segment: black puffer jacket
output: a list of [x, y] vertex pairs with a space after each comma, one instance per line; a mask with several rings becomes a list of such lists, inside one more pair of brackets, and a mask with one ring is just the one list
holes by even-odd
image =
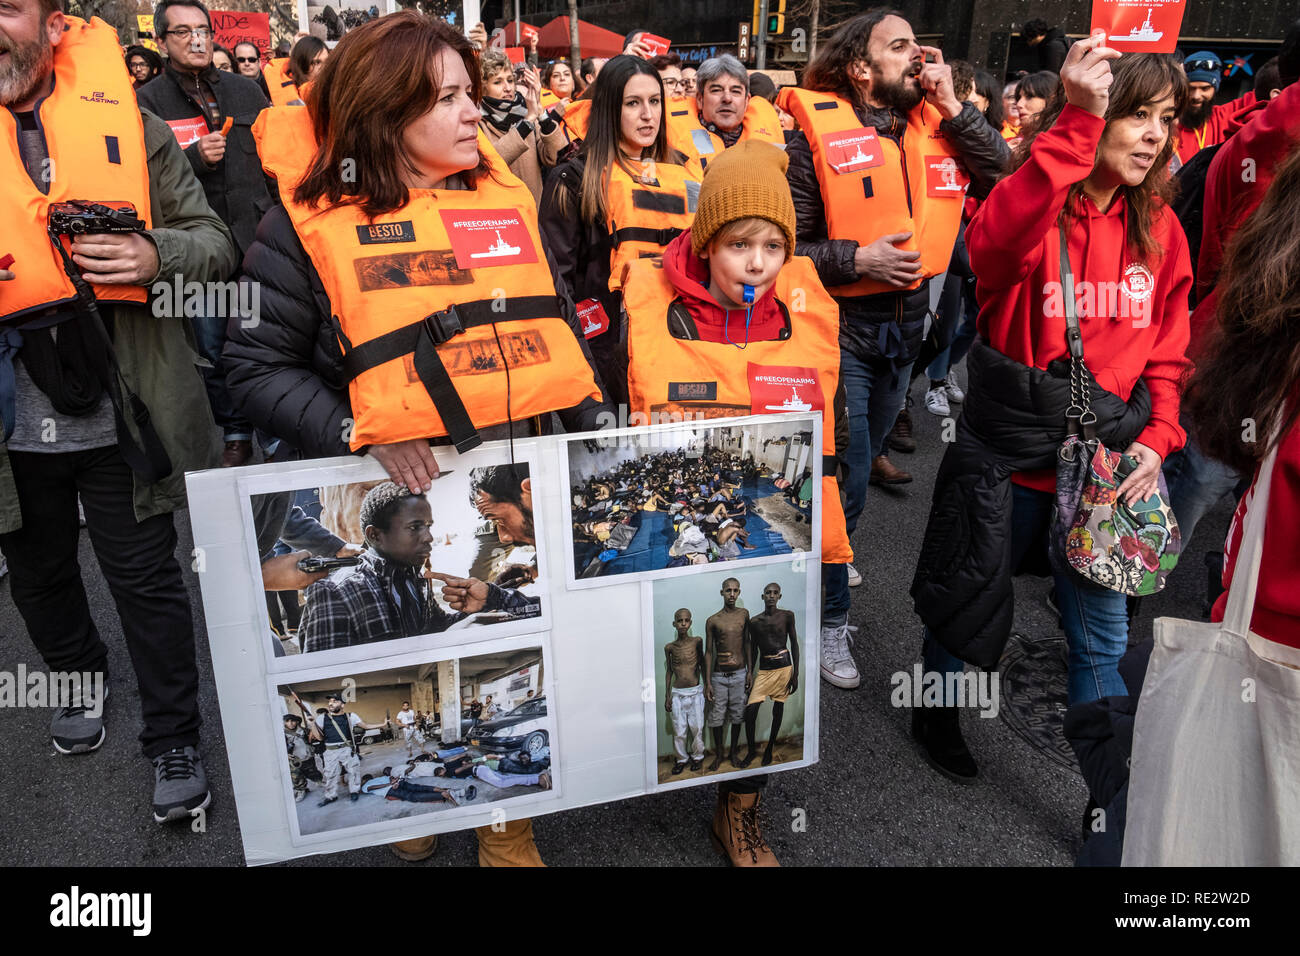
[[[260, 429], [295, 446], [307, 459], [350, 454], [344, 428], [351, 415], [336, 322], [329, 298], [282, 205], [265, 216], [244, 259], [240, 282], [255, 284], [260, 291], [258, 323], [231, 318], [224, 354], [228, 389], [236, 407]], [[589, 399], [572, 409], [556, 410], [568, 431], [594, 430], [600, 426], [597, 416], [609, 406]], [[567, 296], [561, 295], [565, 316], [579, 341], [578, 321]], [[506, 437], [494, 429], [484, 429], [483, 438]], [[515, 436], [520, 437], [520, 423], [516, 423]]]
[[[911, 364], [919, 354], [929, 302], [929, 283], [923, 283], [916, 291], [836, 298], [841, 307], [840, 345], [865, 361], [888, 357], [897, 369]], [[789, 167], [787, 173], [796, 212], [796, 254], [810, 256], [824, 285], [834, 294], [834, 286], [852, 283], [858, 279], [853, 263], [859, 244], [854, 240], [828, 239], [827, 218], [811, 150], [804, 132], [795, 132], [788, 144]], [[961, 114], [939, 125], [958, 153], [971, 177], [970, 194], [983, 200], [1005, 171], [1011, 155], [1005, 141], [972, 103], [965, 103]], [[907, 121], [892, 110], [876, 109], [868, 112], [856, 111], [859, 121], [876, 129], [878, 135], [900, 143]]]
[[240, 75], [224, 72], [209, 66], [199, 76], [216, 98], [216, 114], [210, 112], [192, 74], [178, 72], [170, 66], [138, 91], [137, 98], [140, 105], [167, 121], [203, 117], [211, 132], [219, 131], [227, 117], [232, 120], [224, 156], [215, 166], [208, 166], [199, 154], [196, 142], [183, 149], [214, 213], [230, 228], [241, 256], [251, 244], [260, 220], [276, 201], [261, 166], [251, 128], [261, 111], [271, 105], [256, 82]]
[[[994, 350], [977, 337], [967, 357], [970, 384], [954, 442], [948, 446], [937, 476], [927, 526], [911, 591], [917, 613], [941, 645], [958, 658], [986, 669], [996, 667], [1011, 629], [1014, 605], [1011, 577], [1023, 569], [1010, 567], [1012, 472], [1055, 468], [1056, 452], [1065, 435], [1064, 412], [1071, 402], [1067, 363], [1057, 360], [1045, 371], [1025, 366]], [[1109, 448], [1127, 448], [1146, 424], [1150, 414], [1150, 395], [1140, 378], [1127, 404], [1089, 378], [1092, 408], [1098, 418], [1097, 435]], [[1025, 561], [1030, 565], [1046, 555], [1029, 555]]]

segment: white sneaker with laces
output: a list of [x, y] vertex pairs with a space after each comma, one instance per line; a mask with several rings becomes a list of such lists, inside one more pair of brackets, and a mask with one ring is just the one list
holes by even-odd
[[862, 584], [862, 578], [860, 574], [854, 566], [850, 564], [847, 568], [848, 587], [856, 587]]
[[854, 689], [860, 685], [860, 676], [850, 652], [849, 647], [852, 637], [848, 625], [823, 626], [821, 630], [821, 676], [830, 684], [845, 689]]
[[925, 395], [925, 405], [928, 412], [939, 417], [948, 417], [951, 411], [944, 386], [928, 389]]
[[958, 385], [955, 375], [955, 370], [950, 368], [945, 379], [944, 389], [950, 402], [955, 402], [959, 403], [964, 402], [965, 394], [964, 390]]

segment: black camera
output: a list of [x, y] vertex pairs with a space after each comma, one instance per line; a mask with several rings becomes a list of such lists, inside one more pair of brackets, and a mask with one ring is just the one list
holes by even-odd
[[47, 230], [51, 236], [75, 236], [103, 233], [139, 233], [145, 231], [145, 222], [137, 217], [135, 207], [129, 203], [98, 203], [80, 200], [73, 200], [65, 203], [55, 203], [50, 206]]

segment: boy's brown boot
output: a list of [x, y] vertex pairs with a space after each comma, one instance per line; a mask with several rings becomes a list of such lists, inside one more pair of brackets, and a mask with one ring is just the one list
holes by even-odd
[[725, 793], [720, 790], [710, 833], [714, 847], [735, 867], [772, 867], [779, 866], [777, 859], [762, 837], [758, 822], [758, 811], [761, 794]]

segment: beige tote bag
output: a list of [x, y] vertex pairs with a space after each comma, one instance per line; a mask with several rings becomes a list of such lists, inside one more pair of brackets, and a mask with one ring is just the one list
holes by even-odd
[[[1154, 646], [1136, 714], [1123, 857], [1123, 866], [1239, 866], [1300, 865], [1300, 650], [1271, 642], [1250, 632], [1276, 447], [1264, 460], [1248, 508], [1223, 623], [1219, 624], [1164, 618], [1154, 621]], [[1290, 535], [1296, 529], [1274, 529]]]

